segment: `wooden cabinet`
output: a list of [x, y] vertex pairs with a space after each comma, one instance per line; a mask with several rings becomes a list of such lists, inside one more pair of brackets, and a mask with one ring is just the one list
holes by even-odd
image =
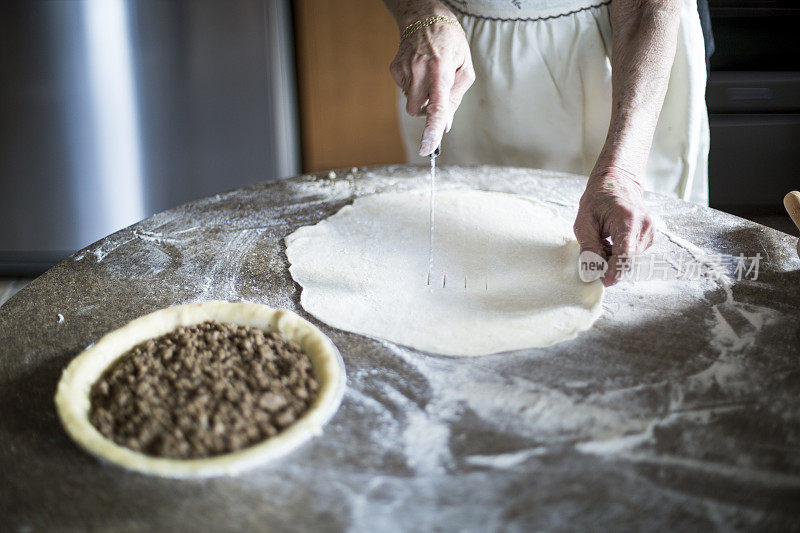
[[296, 54], [303, 168], [306, 172], [342, 167], [405, 162], [405, 158], [398, 129], [397, 110], [397, 89], [389, 73], [388, 66], [395, 54], [399, 38], [395, 22], [380, 0], [294, 0]]

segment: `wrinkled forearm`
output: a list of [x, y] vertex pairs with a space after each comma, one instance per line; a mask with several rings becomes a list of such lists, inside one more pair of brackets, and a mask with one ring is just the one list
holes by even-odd
[[605, 144], [592, 174], [602, 174], [610, 170], [621, 172], [636, 180], [642, 180], [655, 129], [664, 98], [675, 53], [681, 6], [681, 0], [613, 0], [610, 6], [610, 15], [613, 35], [612, 42], [612, 108], [611, 119]]
[[453, 17], [453, 13], [438, 0], [382, 0], [395, 19], [401, 31], [407, 26], [413, 22], [433, 16], [446, 16]]

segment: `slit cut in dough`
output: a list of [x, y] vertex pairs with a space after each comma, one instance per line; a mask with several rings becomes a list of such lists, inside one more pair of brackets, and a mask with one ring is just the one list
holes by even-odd
[[302, 287], [301, 302], [304, 309], [329, 325], [352, 332], [372, 336], [431, 353], [459, 356], [475, 356], [550, 345], [571, 338], [590, 327], [601, 314], [603, 291], [602, 282], [582, 283], [578, 273], [579, 248], [570, 224], [545, 204], [530, 198], [503, 193], [472, 190], [449, 190], [436, 193], [434, 266], [428, 287], [429, 196], [426, 191], [378, 194], [361, 198], [320, 223], [300, 228], [285, 239], [291, 275]]
[[[145, 315], [106, 335], [75, 358], [63, 372], [55, 397], [56, 409], [66, 431], [85, 450], [101, 459], [135, 471], [166, 477], [189, 478], [234, 475], [290, 452], [312, 437], [321, 433], [323, 425], [334, 415], [340, 404], [345, 390], [345, 369], [340, 354], [329, 339], [317, 328], [291, 311], [274, 309], [255, 303], [212, 301], [171, 307]], [[181, 460], [149, 456], [119, 445], [104, 437], [89, 421], [90, 389], [102, 373], [122, 355], [141, 342], [167, 333], [179, 327], [197, 324], [210, 320], [259, 328], [266, 332], [275, 331], [298, 343], [311, 360], [314, 373], [320, 385], [317, 399], [301, 418], [277, 435], [253, 446], [228, 454], [201, 459]]]

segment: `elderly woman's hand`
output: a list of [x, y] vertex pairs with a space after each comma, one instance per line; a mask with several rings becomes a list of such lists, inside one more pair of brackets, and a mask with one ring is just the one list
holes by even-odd
[[[675, 54], [682, 4], [680, 0], [614, 0], [609, 6], [613, 40], [612, 63], [612, 108], [608, 134], [579, 205], [574, 231], [583, 251], [589, 250], [608, 259], [608, 267], [603, 282], [608, 287], [619, 280], [622, 257], [640, 254], [652, 245], [655, 236], [652, 218], [642, 204], [642, 189], [636, 178], [645, 174], [647, 160]], [[611, 238], [612, 245], [609, 251], [605, 238]]]
[[[608, 269], [603, 280], [605, 287], [619, 282], [621, 261], [642, 253], [653, 244], [655, 236], [653, 220], [642, 203], [642, 189], [638, 182], [621, 169], [611, 169], [602, 173], [591, 176], [579, 204], [579, 209], [573, 229], [583, 251], [591, 251], [608, 260]], [[610, 238], [612, 243], [610, 248], [605, 238]]]
[[427, 118], [420, 146], [420, 155], [430, 155], [440, 143], [445, 131], [449, 131], [455, 113], [466, 91], [472, 84], [475, 78], [469, 47], [463, 31], [458, 25], [440, 22], [419, 29], [402, 41], [396, 56], [390, 66], [392, 77], [407, 96], [406, 111], [413, 116], [426, 114]]

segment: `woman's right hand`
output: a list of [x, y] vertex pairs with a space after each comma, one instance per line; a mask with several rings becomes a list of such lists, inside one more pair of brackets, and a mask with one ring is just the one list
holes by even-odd
[[475, 78], [469, 47], [464, 32], [458, 25], [440, 22], [419, 29], [402, 41], [396, 56], [389, 67], [392, 77], [407, 97], [406, 111], [413, 116], [426, 115], [426, 125], [422, 136], [419, 154], [425, 156], [430, 155], [441, 142], [443, 134], [451, 128], [454, 114], [467, 90], [474, 82]]

